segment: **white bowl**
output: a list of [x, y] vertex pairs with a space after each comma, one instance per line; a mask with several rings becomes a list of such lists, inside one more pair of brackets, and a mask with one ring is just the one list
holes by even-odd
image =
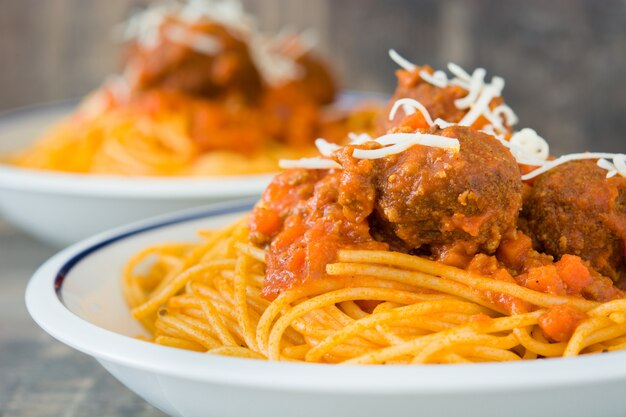
[[197, 228], [219, 227], [240, 216], [251, 207], [251, 202], [208, 207], [119, 228], [79, 243], [54, 256], [37, 271], [27, 288], [26, 301], [29, 312], [39, 325], [58, 340], [94, 357], [126, 386], [169, 415], [186, 417], [203, 416], [360, 416], [459, 416], [472, 417], [533, 416], [604, 417], [623, 416], [626, 407], [626, 351], [569, 359], [537, 360], [523, 363], [410, 366], [344, 366], [270, 362], [208, 355], [160, 346], [134, 339], [144, 332], [132, 318], [122, 298], [120, 284], [121, 267], [134, 252], [156, 242], [193, 239]]
[[[0, 210], [8, 220], [25, 231], [42, 240], [57, 246], [65, 246], [112, 227], [164, 213], [202, 205], [209, 203], [260, 195], [271, 179], [272, 175], [258, 175], [193, 178], [170, 178], [128, 177], [97, 175], [85, 175], [24, 169], [0, 164]], [[71, 112], [75, 103], [62, 103], [8, 113], [0, 118], [0, 154], [23, 148], [53, 123]]]

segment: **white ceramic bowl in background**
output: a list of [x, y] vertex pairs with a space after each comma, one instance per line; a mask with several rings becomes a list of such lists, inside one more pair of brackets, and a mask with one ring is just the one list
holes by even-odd
[[[83, 175], [58, 172], [23, 169], [0, 164], [0, 211], [7, 220], [39, 239], [60, 247], [65, 246], [107, 229], [156, 215], [210, 203], [259, 195], [271, 179], [272, 175], [259, 175], [195, 178], [126, 177], [98, 175]], [[0, 116], [0, 155], [26, 147], [54, 123], [71, 112], [76, 103], [68, 102], [14, 111]]]
[[[10, 222], [39, 239], [60, 247], [65, 246], [104, 230], [134, 221], [165, 213], [222, 201], [259, 196], [270, 181], [273, 175], [258, 175], [170, 178], [91, 175], [32, 170], [13, 167], [0, 163], [0, 211]], [[0, 155], [24, 148], [32, 142], [56, 121], [69, 114], [76, 105], [75, 101], [19, 110], [0, 115]], [[379, 94], [353, 91], [341, 94], [336, 105], [340, 108], [349, 108], [361, 102], [385, 102], [387, 97]]]
[[538, 360], [520, 363], [459, 365], [403, 366], [346, 366], [267, 362], [208, 355], [160, 346], [134, 339], [144, 332], [130, 315], [121, 295], [120, 276], [123, 265], [133, 253], [153, 243], [194, 239], [196, 229], [223, 226], [248, 210], [253, 204], [249, 201], [194, 210], [116, 229], [79, 243], [57, 254], [37, 271], [27, 288], [26, 301], [29, 312], [39, 325], [58, 340], [94, 357], [126, 386], [168, 414], [183, 417], [230, 416], [282, 417], [403, 416], [526, 417], [530, 416], [605, 417], [623, 416], [626, 409], [626, 351], [569, 359]]

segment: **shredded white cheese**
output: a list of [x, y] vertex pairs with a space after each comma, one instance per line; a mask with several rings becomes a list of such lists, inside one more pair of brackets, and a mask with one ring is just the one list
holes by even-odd
[[500, 105], [496, 107], [491, 111], [492, 114], [500, 119], [501, 118], [510, 126], [516, 125], [519, 121], [517, 116], [510, 107], [504, 105]]
[[[491, 84], [484, 85], [478, 96], [470, 105], [470, 109], [460, 121], [458, 125], [467, 126], [472, 126], [480, 116], [483, 116], [489, 120], [489, 116], [485, 114], [490, 111], [489, 105], [494, 98], [500, 96], [504, 85], [504, 80], [499, 77], [493, 77]], [[493, 127], [497, 129], [497, 126]]]
[[388, 53], [391, 59], [399, 66], [404, 69], [408, 71], [413, 71], [416, 67], [416, 65], [412, 63], [403, 57], [396, 51], [393, 49], [389, 49]]
[[626, 177], [626, 155], [622, 154], [618, 154], [613, 157], [613, 162], [616, 169], [620, 174], [622, 176]]
[[[455, 100], [455, 106], [459, 109], [465, 109], [470, 108], [477, 99], [481, 91], [481, 89], [484, 85], [484, 78], [486, 75], [486, 71], [482, 68], [477, 68], [472, 75], [469, 81], [469, 88], [468, 94], [464, 97], [460, 99]], [[466, 75], [466, 73], [461, 69]]]
[[[587, 153], [579, 153], [564, 155], [554, 160], [543, 163], [540, 167], [527, 174], [522, 176], [522, 180], [526, 181], [544, 173], [555, 167], [574, 160], [595, 159], [613, 159], [613, 166], [615, 167], [614, 171], [624, 177], [626, 177], [626, 165], [625, 161], [626, 155], [622, 154], [618, 154], [597, 152], [591, 152]], [[608, 160], [603, 163], [597, 164], [602, 168], [607, 169]], [[624, 164], [621, 169], [617, 167], [616, 163], [621, 165]], [[616, 175], [615, 173], [610, 176]], [[609, 173], [611, 174], [612, 169]]]
[[385, 147], [371, 150], [357, 149], [353, 150], [353, 157], [360, 159], [376, 159], [395, 154], [400, 153], [415, 145], [419, 145], [446, 149], [454, 152], [458, 152], [460, 148], [460, 144], [457, 138], [449, 138], [437, 135], [417, 133], [390, 133], [373, 140]]
[[[375, 141], [384, 147], [382, 148], [369, 150], [365, 149], [354, 149], [352, 155], [356, 159], [376, 159], [402, 152], [413, 146], [418, 145], [441, 148], [454, 152], [458, 152], [460, 148], [460, 142], [455, 138], [449, 138], [432, 134], [412, 133], [392, 133], [384, 135], [375, 139], [366, 134], [357, 135], [352, 133], [348, 135], [352, 140], [349, 145], [359, 145], [369, 141]], [[320, 138], [314, 141], [320, 153], [324, 158], [304, 158], [297, 160], [280, 160], [278, 165], [282, 168], [330, 169], [337, 169], [342, 168], [340, 164], [327, 158], [342, 147]]]
[[448, 63], [447, 67], [450, 72], [454, 75], [455, 75], [458, 80], [461, 81], [468, 83], [471, 81], [472, 77], [461, 67], [457, 64], [453, 63]]
[[257, 33], [251, 37], [249, 50], [252, 58], [263, 78], [269, 85], [276, 86], [280, 85], [290, 80], [301, 79], [304, 75], [304, 69], [296, 62], [295, 58], [280, 51], [279, 45], [277, 39]]
[[351, 140], [350, 144], [353, 145], [360, 145], [373, 140], [373, 139], [369, 134], [365, 133], [358, 134], [351, 132], [347, 134], [350, 140]]
[[[304, 74], [303, 68], [295, 61], [311, 50], [317, 42], [317, 33], [311, 30], [300, 32], [283, 30], [273, 37], [263, 34], [257, 30], [255, 20], [243, 10], [242, 4], [237, 0], [188, 0], [182, 1], [168, 1], [154, 5], [131, 17], [118, 32], [123, 41], [134, 40], [145, 49], [155, 49], [164, 37], [171, 41], [184, 45], [197, 52], [211, 56], [220, 52], [224, 48], [218, 38], [194, 31], [184, 26], [173, 26], [166, 31], [161, 30], [164, 21], [169, 17], [174, 17], [184, 23], [191, 24], [205, 20], [214, 21], [226, 27], [232, 35], [248, 42], [251, 56], [261, 75], [268, 85], [276, 86], [292, 80], [302, 78]], [[289, 38], [293, 40], [286, 43]]]
[[606, 177], [607, 179], [611, 178], [619, 174], [623, 177], [626, 177], [626, 155], [622, 154], [615, 154], [613, 157], [613, 162], [608, 161], [608, 160], [603, 158], [598, 160], [597, 165], [602, 168], [608, 171]]
[[[240, 1], [236, 0], [187, 0], [180, 10], [179, 15], [182, 20], [189, 23], [193, 23], [205, 19], [217, 22], [229, 28], [235, 29], [240, 34], [246, 34], [255, 27], [256, 23], [250, 15], [246, 14]], [[233, 34], [238, 36], [238, 33]]]
[[388, 118], [389, 120], [393, 120], [399, 108], [402, 107], [403, 111], [406, 115], [414, 114], [418, 109], [422, 115], [429, 126], [433, 126], [434, 123], [428, 111], [424, 105], [418, 101], [410, 98], [402, 98], [395, 101], [389, 113]]
[[315, 144], [318, 150], [322, 156], [326, 157], [330, 157], [333, 153], [341, 148], [339, 145], [329, 142], [322, 138], [319, 138], [315, 140]]
[[214, 21], [234, 30], [233, 35], [242, 36], [251, 31], [255, 23], [253, 19], [243, 11], [241, 3], [236, 0], [189, 0], [181, 2], [171, 0], [155, 4], [129, 18], [118, 31], [123, 41], [136, 40], [138, 44], [148, 49], [156, 47], [160, 41], [160, 29], [164, 21], [169, 17], [174, 16], [184, 22], [192, 24], [204, 20]]
[[445, 73], [441, 71], [436, 71], [432, 74], [425, 70], [420, 70], [419, 74], [421, 78], [429, 83], [438, 87], [443, 88], [448, 85], [448, 81], [447, 77]]
[[195, 32], [185, 27], [176, 25], [167, 28], [164, 34], [170, 41], [184, 45], [197, 52], [210, 56], [216, 55], [218, 53], [222, 50], [222, 44], [217, 37]]
[[438, 119], [435, 119], [434, 124], [435, 125], [441, 129], [444, 129], [455, 125], [454, 123], [448, 122], [440, 118], [436, 118]]
[[[458, 86], [468, 91], [467, 95], [455, 101], [455, 106], [461, 110], [467, 110], [466, 114], [458, 124], [464, 126], [471, 126], [482, 116], [488, 121], [488, 125], [484, 127], [484, 130], [494, 132], [490, 134], [502, 139], [508, 132], [507, 126], [514, 126], [518, 121], [517, 117], [511, 108], [503, 104], [492, 110], [490, 106], [493, 99], [500, 96], [505, 83], [501, 77], [493, 77], [490, 83], [485, 83], [486, 70], [482, 68], [475, 69], [471, 75], [458, 65], [450, 62], [447, 68], [454, 77], [450, 79], [443, 71], [436, 71], [432, 74], [425, 70], [421, 70], [419, 74], [424, 81], [441, 88], [453, 85]], [[416, 70], [417, 66], [406, 59], [392, 49], [389, 53], [391, 59], [404, 69], [408, 71]]]
[[549, 144], [531, 128], [525, 128], [520, 131], [514, 133], [509, 140], [509, 143], [514, 147], [518, 147], [524, 149], [529, 157], [533, 157], [545, 161], [549, 156]]

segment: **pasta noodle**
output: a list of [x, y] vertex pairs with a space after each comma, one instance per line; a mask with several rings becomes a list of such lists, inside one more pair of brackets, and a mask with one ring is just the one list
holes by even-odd
[[[258, 151], [244, 153], [227, 149], [203, 150], [189, 133], [191, 121], [185, 114], [167, 113], [157, 117], [123, 109], [113, 109], [92, 119], [82, 120], [75, 117], [63, 121], [49, 132], [34, 145], [10, 158], [10, 162], [20, 167], [80, 173], [107, 174], [142, 176], [167, 176], [234, 175], [267, 173], [276, 171], [279, 159], [305, 156], [314, 152], [314, 146], [295, 147], [275, 142], [262, 146]], [[241, 135], [246, 134], [244, 130], [232, 131], [224, 129], [217, 132], [207, 132], [208, 135], [218, 135], [221, 141], [239, 141]], [[249, 126], [250, 135], [258, 136], [259, 126]]]
[[[577, 356], [581, 354], [618, 350], [626, 347], [626, 299], [619, 299], [602, 303], [571, 296], [558, 296], [535, 291], [513, 283], [500, 281], [416, 256], [387, 251], [361, 250], [339, 250], [337, 262], [327, 264], [327, 278], [308, 281], [283, 292], [270, 302], [261, 295], [265, 269], [265, 251], [250, 244], [246, 219], [222, 230], [202, 233], [203, 241], [195, 244], [160, 244], [139, 252], [128, 262], [123, 279], [124, 294], [134, 317], [143, 322], [152, 334], [152, 341], [161, 345], [222, 355], [246, 358], [324, 363], [369, 364], [446, 364]], [[548, 309], [557, 305], [566, 305], [585, 311], [588, 318], [581, 322], [568, 342], [549, 342], [543, 335], [538, 323]], [[485, 295], [492, 290], [529, 302], [533, 307], [529, 312], [506, 313]], [[368, 300], [379, 302], [371, 311], [363, 305]]]

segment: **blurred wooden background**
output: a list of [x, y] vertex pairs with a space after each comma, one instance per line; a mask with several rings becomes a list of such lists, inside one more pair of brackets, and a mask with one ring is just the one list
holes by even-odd
[[[260, 27], [267, 30], [276, 30], [288, 24], [301, 28], [315, 27], [321, 35], [320, 49], [331, 57], [345, 88], [392, 92], [395, 66], [387, 57], [386, 50], [392, 46], [414, 62], [440, 67], [451, 60], [469, 69], [479, 66], [506, 79], [505, 97], [521, 118], [521, 125], [533, 127], [551, 142], [555, 153], [590, 150], [626, 152], [626, 7], [626, 0], [464, 0], [243, 0], [248, 10], [257, 15]], [[110, 35], [111, 27], [135, 8], [150, 2], [134, 0], [0, 0], [0, 110], [38, 103], [80, 96], [98, 85], [105, 76], [117, 68], [118, 45], [113, 44]]]

